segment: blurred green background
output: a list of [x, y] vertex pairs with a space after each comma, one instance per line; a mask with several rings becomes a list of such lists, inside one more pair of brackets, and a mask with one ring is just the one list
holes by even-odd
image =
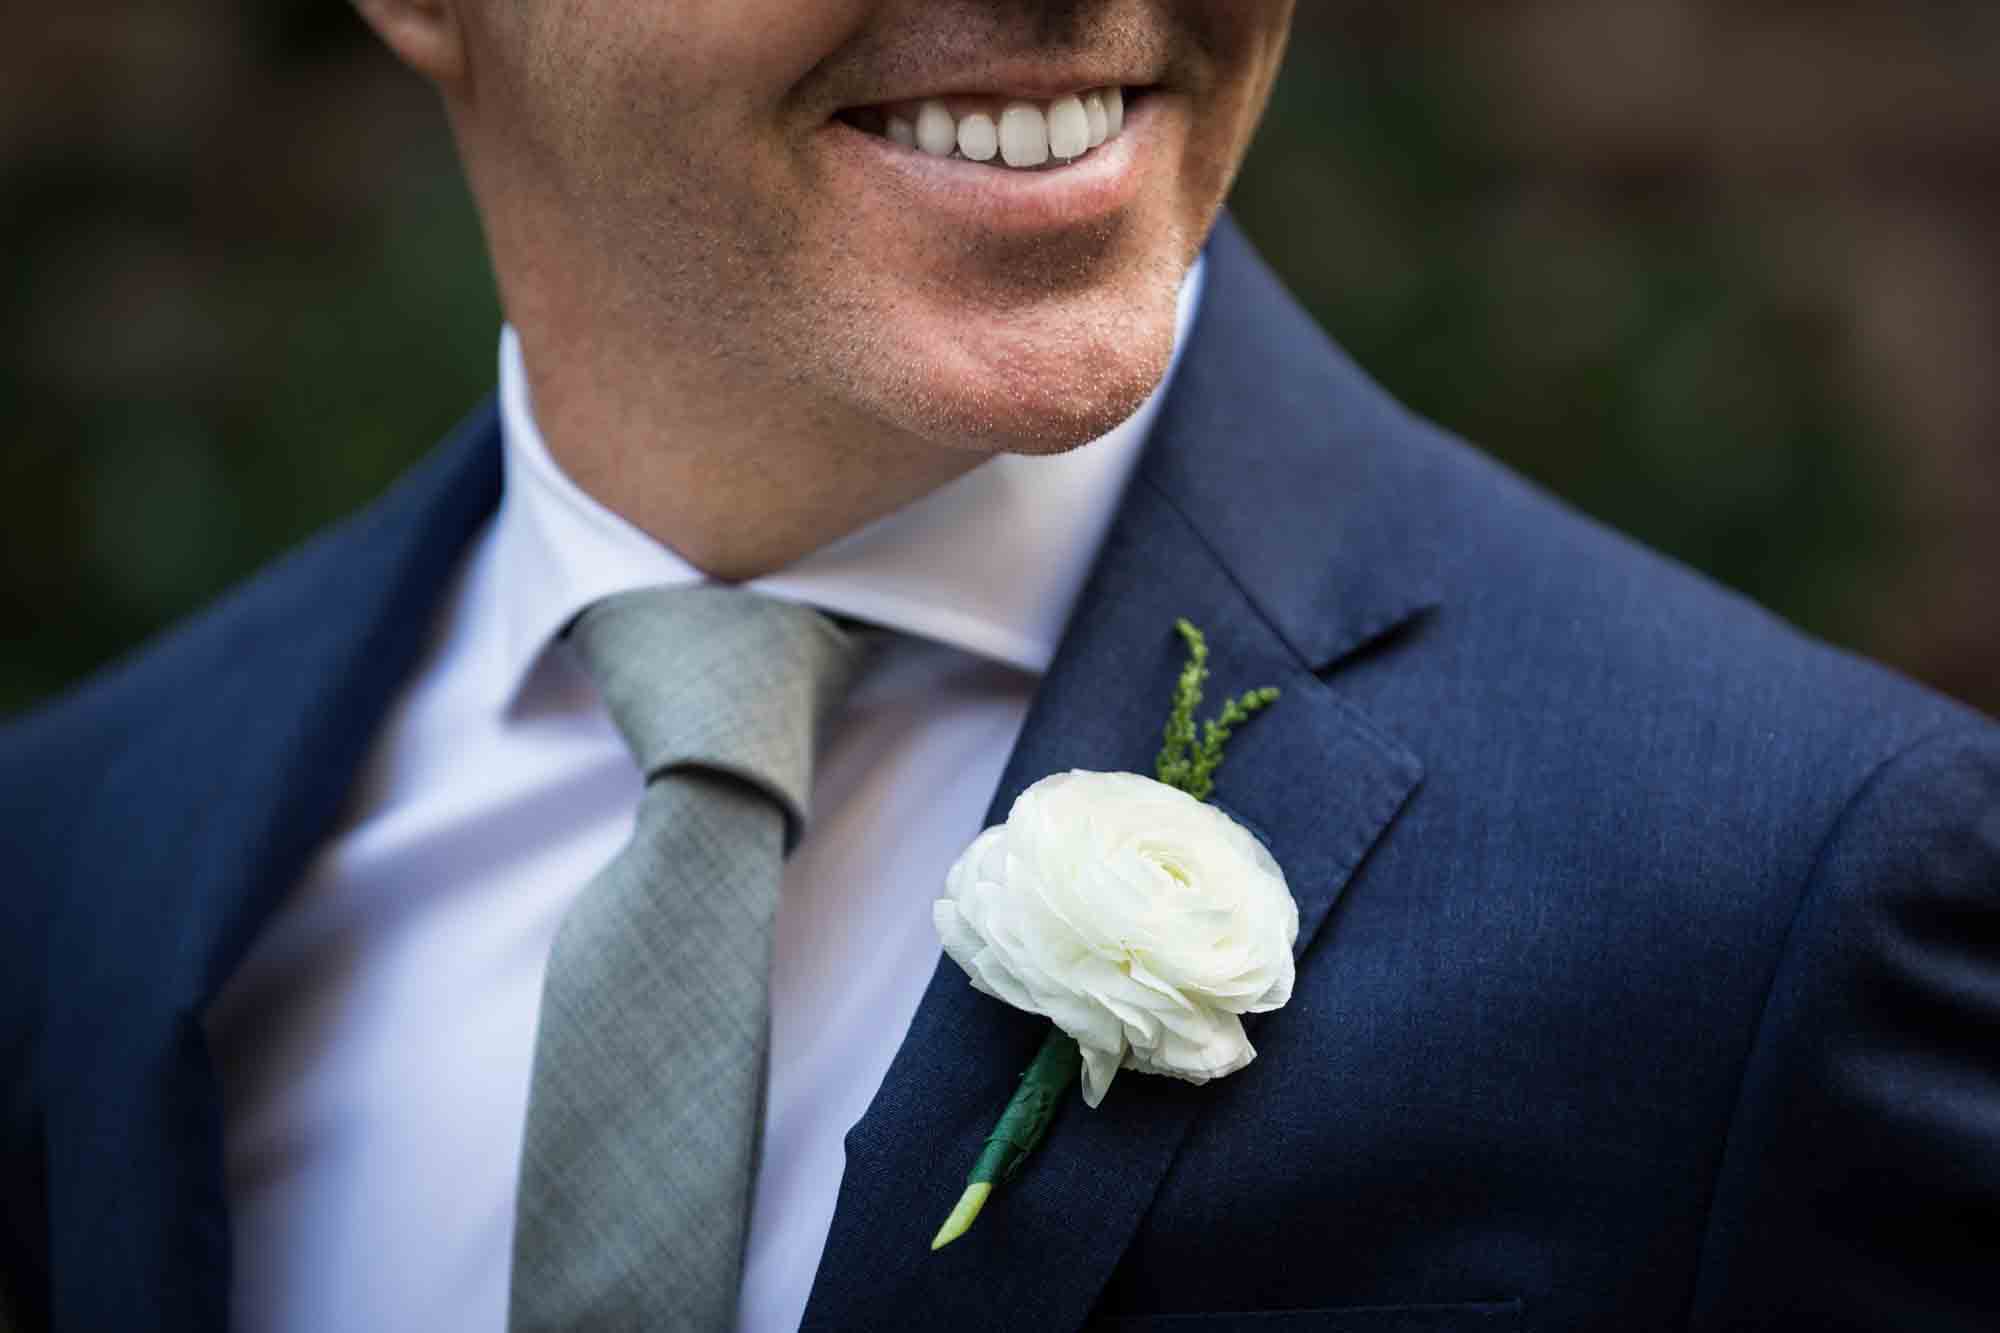
[[[1989, 710], [2000, 712], [2000, 61], [2000, 4], [1879, 0], [1799, 4], [1635, 0], [1303, 2], [1292, 58], [1234, 201], [1243, 224], [1330, 331], [1399, 396], [1608, 522], [1730, 583], [1814, 632], [1879, 657]], [[426, 89], [391, 63], [341, 0], [259, 5], [237, 0], [81, 0], [15, 28], [0, 72], [0, 404], [12, 429], [0, 461], [6, 652], [0, 662], [0, 715], [32, 705], [207, 600], [281, 549], [375, 494], [492, 385], [498, 308], [441, 113]]]

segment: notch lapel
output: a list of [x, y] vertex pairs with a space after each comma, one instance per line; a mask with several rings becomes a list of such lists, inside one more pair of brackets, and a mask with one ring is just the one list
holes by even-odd
[[[1240, 730], [1218, 775], [1214, 800], [1267, 842], [1301, 906], [1297, 953], [1307, 959], [1344, 886], [1422, 778], [1418, 760], [1341, 700], [1319, 672], [1434, 605], [1427, 541], [1364, 512], [1394, 468], [1378, 468], [1352, 449], [1387, 404], [1303, 319], [1226, 220], [1211, 243], [1208, 296], [1147, 456], [1132, 484], [996, 792], [986, 823], [997, 823], [1030, 782], [1068, 768], [1151, 772], [1183, 654], [1172, 622], [1185, 615], [1208, 633], [1213, 674], [1205, 715], [1226, 695], [1270, 683], [1284, 692], [1272, 710]], [[995, 1195], [969, 1236], [935, 1254], [928, 1241], [962, 1190], [964, 1175], [1048, 1026], [976, 991], [947, 957], [940, 964], [876, 1100], [847, 1137], [847, 1171], [804, 1325], [809, 1329], [1074, 1329], [1083, 1325], [1211, 1091], [1161, 1077], [1122, 1076], [1098, 1110], [1069, 1104], [1024, 1172]], [[1249, 1020], [1249, 1035], [1291, 1020], [1283, 1010]]]

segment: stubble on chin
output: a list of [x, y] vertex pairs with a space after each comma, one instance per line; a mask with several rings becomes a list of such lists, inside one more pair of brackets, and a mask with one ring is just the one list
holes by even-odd
[[807, 360], [795, 367], [797, 375], [876, 421], [880, 430], [953, 453], [1047, 455], [1064, 453], [1103, 436], [1137, 412], [1165, 376], [1173, 355], [1180, 289], [1197, 248], [1175, 246], [1171, 253], [1126, 262], [1115, 282], [1102, 282], [1107, 254], [1017, 247], [998, 264], [983, 254], [974, 271], [1002, 275], [988, 287], [969, 291], [932, 283], [918, 293], [919, 316], [899, 319], [910, 294], [892, 284], [819, 285], [797, 325]]

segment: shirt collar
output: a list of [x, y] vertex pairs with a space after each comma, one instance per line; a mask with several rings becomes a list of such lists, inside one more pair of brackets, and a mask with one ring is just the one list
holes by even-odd
[[[1039, 675], [1046, 668], [1155, 421], [1199, 304], [1204, 262], [1197, 260], [1180, 293], [1175, 353], [1165, 380], [1132, 417], [1099, 439], [1061, 455], [1038, 457], [1003, 454], [895, 512], [747, 586], [771, 596], [804, 603], [941, 643]], [[703, 581], [702, 572], [582, 491], [550, 455], [536, 423], [519, 340], [510, 325], [501, 331], [499, 366], [504, 488], [493, 537], [498, 604], [495, 675], [502, 708], [515, 701], [564, 627], [591, 602], [632, 588]]]

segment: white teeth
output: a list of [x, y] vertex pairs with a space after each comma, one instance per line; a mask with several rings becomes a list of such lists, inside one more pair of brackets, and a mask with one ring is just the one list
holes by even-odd
[[985, 111], [970, 111], [960, 120], [943, 99], [933, 98], [917, 104], [914, 114], [882, 114], [882, 135], [898, 145], [935, 157], [959, 157], [984, 164], [998, 159], [1010, 168], [1033, 169], [1055, 160], [1069, 164], [1119, 135], [1124, 123], [1123, 89], [1112, 87], [1056, 98], [1045, 106], [1029, 101], [1008, 102], [997, 118]]
[[1032, 168], [1046, 163], [1050, 155], [1047, 122], [1041, 109], [1028, 102], [1011, 103], [1003, 112], [999, 124], [1000, 153], [1007, 165], [1017, 168]]
[[1049, 153], [1062, 161], [1071, 161], [1083, 155], [1090, 147], [1088, 117], [1082, 102], [1077, 96], [1059, 98], [1050, 105], [1046, 118]]
[[957, 145], [957, 127], [951, 114], [942, 101], [925, 101], [920, 108], [915, 128], [917, 147], [926, 154], [941, 157], [949, 156]]
[[965, 158], [977, 162], [988, 162], [999, 153], [1000, 145], [999, 132], [992, 118], [982, 113], [975, 112], [967, 116], [958, 124], [957, 139], [959, 151]]
[[1083, 99], [1083, 105], [1086, 115], [1089, 147], [1097, 147], [1104, 143], [1108, 135], [1108, 121], [1103, 95], [1098, 92], [1092, 92]]

